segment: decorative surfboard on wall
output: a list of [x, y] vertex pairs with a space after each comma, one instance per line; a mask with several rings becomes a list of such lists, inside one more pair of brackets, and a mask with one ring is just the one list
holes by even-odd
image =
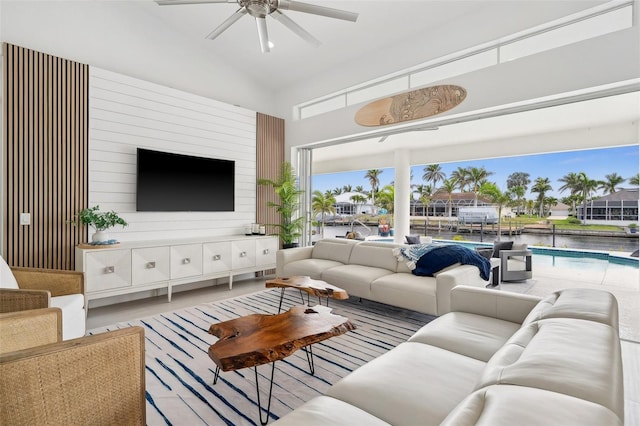
[[355, 120], [357, 124], [365, 126], [382, 126], [429, 117], [449, 110], [457, 106], [465, 99], [467, 94], [465, 89], [456, 85], [437, 85], [408, 92], [377, 100], [362, 107], [355, 115]]

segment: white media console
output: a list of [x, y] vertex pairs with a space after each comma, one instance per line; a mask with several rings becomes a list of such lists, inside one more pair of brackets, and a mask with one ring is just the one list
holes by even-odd
[[87, 249], [76, 247], [76, 270], [85, 273], [85, 291], [87, 300], [102, 298], [143, 291], [163, 288], [167, 289], [168, 301], [171, 301], [172, 287], [183, 284], [225, 277], [229, 278], [229, 286], [231, 290], [234, 275], [274, 269], [276, 265], [276, 254], [279, 242], [277, 237], [269, 236], [227, 236], [223, 237], [196, 238], [139, 242], [124, 242], [110, 248], [95, 248]]

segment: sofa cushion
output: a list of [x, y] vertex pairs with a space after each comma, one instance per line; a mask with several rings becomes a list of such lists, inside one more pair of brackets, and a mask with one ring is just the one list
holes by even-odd
[[617, 331], [608, 325], [586, 320], [558, 318], [542, 320], [525, 325], [512, 336], [507, 342], [490, 360], [477, 385], [477, 389], [494, 384], [503, 384], [533, 387], [566, 394], [605, 406], [621, 418], [623, 417], [623, 389], [622, 366], [620, 347]]
[[403, 245], [387, 243], [363, 242], [354, 246], [348, 264], [367, 266], [386, 269], [391, 272], [397, 272], [397, 259], [393, 254], [393, 249], [397, 247], [403, 247]]
[[515, 425], [530, 426], [539, 425], [622, 426], [621, 420], [610, 410], [600, 405], [566, 395], [539, 389], [526, 387], [506, 386], [490, 386], [477, 391], [470, 395], [455, 408], [440, 425], [443, 426], [511, 426]]
[[557, 318], [571, 318], [582, 319], [599, 322], [611, 326], [618, 331], [618, 310], [617, 301], [612, 294], [601, 290], [576, 288], [572, 289], [566, 289], [556, 292], [542, 300], [529, 314], [524, 321], [525, 324], [542, 319]]
[[281, 267], [282, 275], [286, 277], [297, 276], [309, 276], [313, 279], [321, 279], [323, 272], [331, 268], [344, 265], [337, 261], [321, 259], [317, 259], [306, 259], [294, 261], [286, 264]]
[[19, 289], [18, 284], [11, 270], [5, 260], [0, 256], [0, 288], [11, 289]]
[[407, 273], [393, 273], [376, 279], [371, 284], [371, 296], [372, 300], [406, 308], [420, 312], [431, 314], [437, 311], [436, 288], [436, 279], [432, 277], [420, 277]]
[[473, 390], [473, 386], [486, 364], [480, 361], [428, 345], [412, 342], [405, 342], [390, 351], [362, 366], [338, 382], [328, 390], [327, 395], [349, 403], [389, 423], [396, 425], [431, 425], [440, 423], [453, 408]]
[[352, 250], [359, 241], [348, 239], [324, 239], [315, 243], [312, 250], [311, 258], [331, 260], [345, 264], [349, 263], [349, 260]]
[[387, 269], [379, 268], [354, 264], [350, 264], [336, 267], [323, 271], [321, 279], [329, 283], [344, 289], [352, 296], [363, 297], [369, 299], [371, 298], [371, 284], [374, 280], [393, 273]]
[[480, 315], [462, 312], [450, 312], [449, 314], [439, 317], [416, 332], [408, 341], [428, 344], [463, 355], [468, 356], [486, 362], [495, 354], [520, 327], [520, 324]]
[[67, 340], [84, 336], [86, 332], [86, 316], [84, 306], [84, 296], [81, 294], [71, 294], [73, 295], [68, 295], [53, 297], [51, 299], [50, 306], [62, 309], [62, 328], [63, 340]]
[[337, 399], [325, 396], [319, 396], [307, 402], [293, 411], [271, 424], [274, 426], [300, 426], [304, 425], [323, 426], [349, 426], [356, 425], [379, 426], [384, 426], [389, 424], [358, 408]]

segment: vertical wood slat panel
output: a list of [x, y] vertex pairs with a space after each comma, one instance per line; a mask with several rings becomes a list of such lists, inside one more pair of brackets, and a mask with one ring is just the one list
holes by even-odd
[[[75, 266], [74, 249], [84, 231], [71, 226], [68, 222], [76, 212], [87, 206], [88, 192], [87, 184], [88, 102], [88, 66], [10, 44], [4, 43], [3, 47], [3, 117], [6, 124], [3, 133], [3, 177], [4, 210], [2, 227], [3, 237], [3, 254], [9, 265], [73, 270]], [[31, 212], [31, 226], [24, 226], [19, 224], [20, 212]]]
[[[257, 157], [256, 166], [256, 176], [259, 178], [265, 178], [277, 180], [281, 165], [284, 160], [284, 120], [263, 114], [257, 112], [256, 123], [256, 153]], [[256, 196], [256, 222], [263, 224], [276, 224], [280, 223], [280, 218], [273, 208], [267, 206], [268, 201], [279, 202], [271, 187], [258, 186]], [[268, 227], [267, 233], [276, 233], [277, 229], [274, 227]]]

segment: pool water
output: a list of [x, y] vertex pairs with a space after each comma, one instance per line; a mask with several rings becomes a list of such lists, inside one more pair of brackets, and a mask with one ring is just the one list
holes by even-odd
[[[599, 270], [615, 265], [630, 267], [635, 269], [639, 269], [639, 260], [635, 258], [612, 255], [606, 252], [588, 251], [569, 249], [546, 248], [536, 247], [528, 247], [532, 252], [536, 263], [562, 267], [581, 268], [585, 268]], [[458, 244], [473, 249], [477, 247], [492, 247], [492, 244], [487, 244], [463, 242], [448, 240], [434, 240], [434, 241]]]
[[[639, 269], [639, 260], [636, 258], [617, 256], [605, 252], [591, 251], [586, 251], [571, 249], [564, 249], [537, 247], [533, 247], [529, 246], [528, 249], [532, 251], [534, 260], [536, 264], [562, 267], [596, 270], [600, 271], [614, 265], [636, 269]], [[492, 244], [478, 243], [463, 241], [432, 239], [436, 242], [456, 244], [473, 249], [477, 247], [492, 247]], [[390, 237], [388, 238], [377, 238], [372, 241], [393, 243], [394, 239]]]

